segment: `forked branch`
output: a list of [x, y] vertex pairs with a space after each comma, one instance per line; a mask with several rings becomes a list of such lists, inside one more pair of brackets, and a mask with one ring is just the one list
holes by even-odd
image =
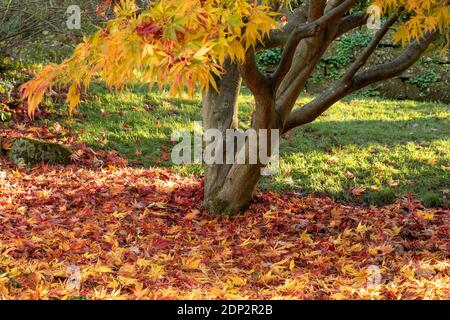
[[425, 34], [423, 38], [418, 41], [413, 41], [398, 57], [387, 63], [376, 65], [365, 70], [356, 73], [351, 79], [344, 81], [340, 79], [332, 86], [321, 95], [316, 98], [302, 107], [292, 111], [287, 120], [282, 132], [286, 132], [294, 128], [313, 121], [336, 102], [351, 93], [361, 89], [371, 84], [392, 78], [401, 74], [417, 61], [426, 50], [439, 33], [436, 30]]

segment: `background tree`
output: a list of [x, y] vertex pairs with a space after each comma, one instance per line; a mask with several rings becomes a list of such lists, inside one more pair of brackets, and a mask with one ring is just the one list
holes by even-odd
[[[225, 130], [238, 127], [238, 97], [242, 80], [254, 95], [255, 105], [252, 120], [252, 129], [279, 129], [283, 133], [312, 121], [343, 97], [371, 84], [397, 76], [413, 65], [433, 43], [440, 43], [444, 51], [448, 47], [450, 14], [447, 0], [384, 0], [368, 1], [346, 0], [282, 1], [267, 0], [257, 1], [235, 0], [159, 0], [141, 10], [132, 0], [121, 1], [115, 8], [116, 17], [108, 21], [107, 25], [79, 44], [71, 58], [58, 65], [48, 65], [31, 81], [23, 85], [23, 97], [28, 99], [29, 113], [31, 117], [47, 91], [54, 85], [69, 85], [68, 102], [71, 110], [78, 104], [82, 88], [87, 87], [94, 76], [102, 77], [110, 87], [122, 88], [127, 82], [139, 81], [160, 87], [170, 84], [170, 93], [181, 94], [186, 90], [190, 96], [198, 89], [202, 90], [203, 129], [216, 128], [225, 134]], [[382, 27], [374, 33], [371, 41], [350, 66], [342, 77], [325, 91], [307, 104], [294, 108], [298, 97], [328, 47], [338, 38], [354, 29], [365, 25], [369, 17], [365, 11], [370, 4], [378, 5], [383, 15]], [[260, 177], [260, 169], [264, 166], [260, 164], [208, 165], [205, 171], [204, 205], [212, 214], [236, 214], [247, 208]], [[388, 63], [367, 66], [367, 61], [390, 31], [394, 40], [404, 45], [404, 51]], [[276, 71], [269, 75], [260, 74], [255, 61], [255, 52], [282, 46], [283, 54]]]
[[[65, 18], [67, 16], [66, 11], [69, 6], [73, 5], [73, 1], [67, 0], [51, 1], [53, 0], [29, 0], [25, 2], [17, 0], [0, 0], [0, 49], [2, 49], [2, 45], [7, 49], [13, 47], [23, 45], [24, 41], [42, 41], [45, 37], [45, 33], [56, 33], [60, 34], [66, 31], [65, 37], [69, 33], [76, 30], [67, 30]], [[81, 0], [76, 2], [82, 9], [83, 23], [81, 31], [96, 31], [92, 26], [102, 24], [103, 18], [95, 12], [98, 5], [98, 1], [92, 0]], [[105, 11], [109, 14], [109, 9]]]

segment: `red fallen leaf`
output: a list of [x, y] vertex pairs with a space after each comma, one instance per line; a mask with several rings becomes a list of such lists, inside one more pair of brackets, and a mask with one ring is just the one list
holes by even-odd
[[117, 205], [115, 201], [113, 200], [109, 201], [106, 201], [101, 207], [102, 211], [107, 212], [113, 212]]
[[108, 9], [112, 4], [112, 0], [103, 0], [101, 4], [104, 9]]
[[413, 212], [419, 209], [422, 209], [423, 207], [422, 203], [418, 200], [415, 200], [411, 194], [409, 194], [401, 203], [401, 204], [404, 208], [408, 209], [409, 212]]
[[7, 150], [11, 150], [12, 148], [12, 142], [9, 140], [3, 140], [1, 144], [0, 149]]
[[104, 19], [107, 20], [107, 17], [104, 11], [98, 6], [97, 5], [95, 10], [98, 15]]
[[165, 147], [162, 147], [161, 150], [162, 155], [161, 158], [163, 161], [169, 161], [169, 157], [167, 151]]
[[191, 285], [189, 286], [194, 286], [198, 284], [198, 281], [194, 278], [189, 278], [185, 280], [186, 284]]
[[350, 194], [354, 196], [360, 196], [364, 195], [366, 190], [364, 189], [366, 188], [361, 187], [357, 187], [355, 188], [351, 188], [349, 191]]
[[111, 195], [115, 196], [123, 193], [125, 189], [126, 188], [122, 185], [115, 185], [111, 187], [110, 190]]
[[198, 216], [199, 212], [199, 210], [193, 209], [195, 210], [191, 210], [187, 215], [186, 213], [185, 219], [189, 219], [190, 220], [194, 219]]
[[12, 139], [22, 137], [23, 135], [19, 132], [13, 132], [9, 134], [8, 137]]
[[190, 198], [175, 196], [174, 199], [177, 204], [185, 205], [188, 204], [192, 202]]
[[78, 214], [82, 217], [88, 217], [93, 215], [94, 213], [92, 209], [86, 208], [88, 209], [84, 209]]
[[183, 226], [188, 229], [189, 229], [193, 226], [192, 222], [188, 220], [184, 220], [183, 222]]
[[338, 162], [338, 158], [334, 157], [332, 157], [326, 160], [326, 162], [327, 164], [332, 165], [337, 163]]
[[78, 39], [77, 35], [75, 33], [71, 33], [69, 36], [70, 40], [73, 41], [77, 41]]
[[166, 249], [170, 247], [172, 243], [166, 239], [159, 236], [154, 236], [152, 242], [152, 246], [156, 249]]
[[353, 179], [354, 178], [354, 174], [349, 171], [348, 171], [344, 173], [344, 176], [349, 179]]
[[122, 121], [121, 126], [122, 128], [126, 129], [130, 129], [130, 126], [127, 124], [123, 122]]
[[294, 140], [295, 138], [295, 136], [289, 133], [287, 133], [283, 135], [282, 138], [290, 142]]
[[80, 157], [76, 154], [78, 153], [72, 153], [69, 157], [72, 162], [78, 162]]

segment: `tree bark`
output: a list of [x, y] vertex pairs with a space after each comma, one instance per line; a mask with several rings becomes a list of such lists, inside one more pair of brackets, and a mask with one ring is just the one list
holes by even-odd
[[251, 202], [253, 194], [260, 178], [260, 170], [261, 166], [257, 164], [238, 164], [231, 166], [231, 169], [228, 173], [222, 186], [217, 189], [215, 193], [210, 193], [207, 198], [205, 193], [204, 205], [209, 213], [219, 215], [236, 215], [246, 210]]
[[[225, 74], [220, 78], [215, 78], [219, 92], [212, 89], [203, 93], [202, 102], [202, 106], [203, 126], [204, 130], [213, 129], [218, 129], [224, 138], [227, 129], [237, 128], [238, 122], [238, 97], [242, 80], [237, 65], [226, 61], [224, 65]], [[223, 185], [232, 165], [228, 164], [217, 164], [209, 165], [205, 164], [205, 176], [204, 197], [203, 206], [211, 213], [219, 213], [215, 208], [215, 199]]]
[[[235, 215], [240, 213], [246, 209], [250, 203], [254, 192], [260, 178], [260, 171], [264, 166], [260, 164], [214, 164], [212, 165], [205, 165], [205, 181], [203, 206], [210, 214], [224, 215]], [[237, 65], [226, 62], [224, 66], [225, 72], [221, 79], [216, 79], [219, 92], [212, 90], [203, 94], [202, 104], [203, 124], [205, 130], [212, 128], [219, 130], [224, 138], [223, 145], [225, 151], [225, 145], [226, 129], [238, 129], [238, 99], [241, 83], [241, 73]], [[273, 127], [271, 123], [272, 114], [263, 112], [255, 112], [255, 116], [252, 125], [255, 130], [264, 129]], [[272, 99], [268, 99], [260, 103], [256, 98], [257, 110], [261, 108], [266, 109], [273, 109], [274, 103]], [[236, 150], [226, 150], [236, 154]], [[248, 149], [247, 140], [244, 148]], [[269, 139], [270, 142], [270, 131], [268, 131]], [[270, 153], [270, 144], [267, 149]]]

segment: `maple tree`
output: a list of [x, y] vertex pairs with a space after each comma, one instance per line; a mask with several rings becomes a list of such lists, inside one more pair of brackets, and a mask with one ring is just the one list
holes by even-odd
[[[122, 88], [129, 82], [142, 81], [151, 87], [169, 85], [172, 94], [181, 94], [186, 90], [191, 96], [199, 88], [203, 93], [203, 129], [216, 128], [223, 132], [238, 125], [238, 96], [242, 80], [253, 94], [256, 103], [251, 125], [255, 129], [278, 129], [283, 133], [312, 121], [340, 99], [373, 83], [397, 76], [413, 65], [432, 44], [446, 50], [449, 43], [449, 6], [445, 0], [378, 0], [372, 1], [334, 0], [294, 1], [263, 0], [259, 1], [233, 0], [158, 0], [141, 10], [132, 0], [121, 0], [115, 7], [116, 17], [77, 46], [72, 57], [57, 65], [48, 65], [31, 81], [22, 86], [23, 97], [28, 99], [29, 115], [33, 116], [34, 112], [48, 90], [55, 85], [69, 85], [67, 100], [71, 110], [79, 103], [81, 91], [96, 76], [103, 78], [110, 87]], [[295, 109], [297, 99], [325, 51], [339, 37], [366, 24], [369, 17], [366, 10], [370, 4], [378, 5], [384, 18], [380, 28], [375, 32], [370, 43], [359, 55], [340, 79], [310, 102]], [[217, 165], [206, 165], [203, 205], [212, 213], [236, 214], [247, 208], [259, 180], [262, 164]], [[404, 45], [403, 52], [389, 62], [371, 66], [367, 63], [379, 44], [391, 31], [394, 40]], [[264, 75], [258, 69], [255, 60], [256, 51], [282, 46], [284, 53], [274, 74]]]

